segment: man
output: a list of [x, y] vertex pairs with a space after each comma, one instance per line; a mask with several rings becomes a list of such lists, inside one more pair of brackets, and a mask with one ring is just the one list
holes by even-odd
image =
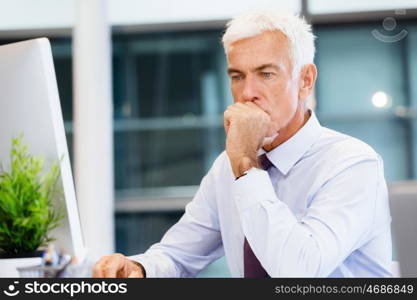
[[296, 16], [282, 16], [269, 13], [250, 12], [235, 18], [229, 23], [223, 38], [234, 103], [224, 112], [224, 125], [226, 133], [226, 151], [219, 156], [203, 180], [195, 197], [186, 207], [184, 215], [165, 235], [160, 242], [152, 246], [146, 253], [127, 258], [120, 254], [104, 257], [94, 266], [93, 275], [99, 277], [193, 277], [210, 263], [225, 254], [232, 277], [374, 277], [390, 276], [391, 250], [390, 217], [386, 185], [381, 158], [373, 149], [361, 141], [326, 128], [321, 127], [313, 111], [307, 109], [305, 103], [315, 84], [317, 73], [314, 63], [314, 38], [309, 25]]

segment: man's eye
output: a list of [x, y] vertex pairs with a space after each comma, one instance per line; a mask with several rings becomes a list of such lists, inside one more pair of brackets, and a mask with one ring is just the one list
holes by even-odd
[[232, 80], [237, 81], [241, 80], [242, 78], [242, 76], [240, 75], [232, 75], [231, 78]]
[[262, 76], [266, 79], [270, 79], [272, 76], [272, 72], [262, 72]]

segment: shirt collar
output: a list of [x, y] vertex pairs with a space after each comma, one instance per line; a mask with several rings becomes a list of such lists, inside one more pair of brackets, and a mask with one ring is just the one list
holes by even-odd
[[[322, 128], [313, 110], [310, 110], [310, 117], [303, 127], [296, 132], [292, 137], [277, 147], [266, 153], [267, 157], [282, 174], [286, 175], [292, 167], [296, 164], [319, 137], [321, 133]], [[258, 152], [259, 155], [267, 152], [261, 148]]]

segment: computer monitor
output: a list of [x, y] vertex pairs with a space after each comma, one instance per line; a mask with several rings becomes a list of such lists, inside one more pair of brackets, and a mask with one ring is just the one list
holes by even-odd
[[65, 133], [50, 44], [47, 38], [42, 38], [5, 45], [0, 47], [0, 161], [4, 166], [8, 166], [10, 162], [11, 139], [23, 133], [23, 143], [28, 145], [30, 153], [43, 156], [45, 163], [59, 162], [61, 175], [60, 180], [65, 199], [66, 215], [60, 226], [53, 231], [51, 235], [57, 240], [53, 243], [58, 247], [62, 248], [68, 253], [82, 259], [85, 253], [70, 162]]

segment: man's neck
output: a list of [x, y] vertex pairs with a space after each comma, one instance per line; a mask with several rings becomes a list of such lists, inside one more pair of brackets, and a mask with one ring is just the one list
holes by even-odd
[[298, 107], [296, 112], [290, 122], [284, 127], [279, 130], [279, 134], [274, 141], [270, 144], [263, 146], [263, 149], [268, 152], [277, 147], [289, 139], [299, 131], [310, 118], [310, 113], [308, 109], [303, 107]]

